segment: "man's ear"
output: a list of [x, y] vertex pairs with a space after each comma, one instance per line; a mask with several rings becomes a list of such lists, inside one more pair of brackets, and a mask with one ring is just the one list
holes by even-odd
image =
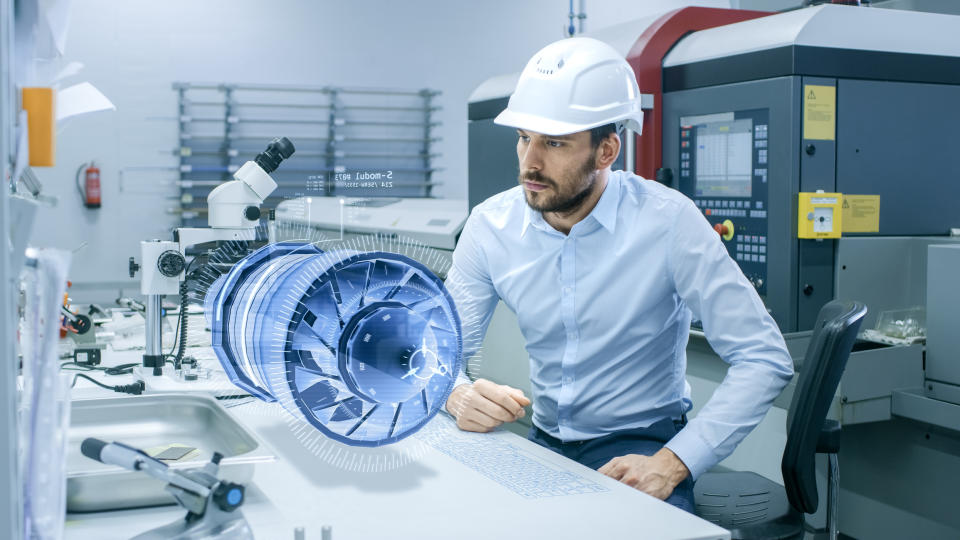
[[611, 166], [615, 162], [619, 155], [621, 147], [621, 141], [617, 133], [611, 133], [601, 141], [596, 150], [596, 157], [597, 169], [601, 170]]

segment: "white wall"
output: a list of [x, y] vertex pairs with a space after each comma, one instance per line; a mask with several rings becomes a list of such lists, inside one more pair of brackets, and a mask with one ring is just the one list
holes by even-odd
[[[177, 164], [171, 152], [176, 144], [176, 96], [170, 85], [174, 81], [236, 82], [428, 88], [442, 89], [441, 136], [438, 180], [445, 182], [436, 192], [441, 197], [466, 198], [467, 144], [466, 100], [474, 88], [491, 75], [520, 70], [534, 50], [562, 36], [568, 5], [564, 0], [487, 0], [475, 2], [432, 0], [315, 1], [193, 0], [145, 1], [76, 0], [67, 43], [67, 58], [85, 63], [85, 70], [65, 83], [90, 80], [117, 104], [117, 111], [81, 117], [66, 126], [58, 138], [57, 167], [37, 171], [48, 192], [60, 198], [58, 208], [41, 210], [33, 239], [35, 245], [74, 249], [87, 242], [75, 255], [71, 277], [76, 284], [74, 298], [81, 298], [84, 285], [127, 282], [127, 257], [139, 255], [139, 240], [168, 237], [177, 220], [165, 210], [174, 205], [173, 172], [125, 170], [120, 193], [120, 168]], [[594, 0], [587, 3], [588, 31], [689, 4], [728, 6], [728, 0], [692, 2], [677, 0]], [[73, 182], [77, 166], [93, 158], [101, 168], [104, 207], [94, 211], [82, 207]], [[102, 298], [115, 298], [116, 286], [110, 284]]]

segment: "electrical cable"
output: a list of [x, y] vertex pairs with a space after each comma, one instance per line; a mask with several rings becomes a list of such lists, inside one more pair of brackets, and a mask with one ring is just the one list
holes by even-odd
[[131, 384], [111, 386], [102, 383], [93, 378], [81, 373], [75, 374], [70, 388], [74, 387], [78, 378], [83, 378], [102, 388], [116, 392], [137, 395], [141, 395], [145, 388], [145, 383], [142, 381], [137, 381]]
[[132, 373], [134, 367], [139, 366], [141, 363], [132, 363], [122, 364], [115, 366], [108, 367], [98, 366], [93, 366], [73, 361], [60, 363], [60, 370], [71, 371], [101, 371], [107, 375], [122, 375]]
[[200, 257], [196, 255], [187, 266], [184, 272], [184, 281], [180, 283], [180, 309], [174, 334], [178, 339], [174, 344], [169, 353], [165, 355], [165, 359], [173, 359], [172, 363], [176, 369], [180, 369], [182, 361], [187, 345], [187, 319], [188, 289], [187, 280], [190, 270], [193, 265]]
[[188, 289], [186, 278], [180, 285], [180, 298], [181, 302], [180, 311], [180, 317], [178, 321], [179, 332], [179, 339], [177, 353], [174, 359], [174, 365], [176, 369], [180, 369], [187, 345], [187, 340], [188, 330], [187, 326], [188, 308], [187, 310], [188, 299], [187, 295]]

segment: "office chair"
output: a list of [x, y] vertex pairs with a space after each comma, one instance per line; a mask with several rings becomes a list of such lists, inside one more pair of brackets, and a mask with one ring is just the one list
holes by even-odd
[[702, 474], [695, 485], [696, 510], [699, 516], [729, 530], [733, 540], [761, 539], [780, 540], [804, 538], [804, 514], [812, 514], [819, 507], [815, 473], [815, 453], [827, 454], [829, 465], [828, 477], [827, 526], [831, 540], [837, 538], [838, 454], [841, 428], [838, 422], [825, 419], [867, 309], [859, 302], [831, 301], [820, 310], [803, 363], [799, 368], [799, 378], [788, 413], [787, 426], [787, 439], [781, 464], [784, 487], [753, 472], [719, 472]]

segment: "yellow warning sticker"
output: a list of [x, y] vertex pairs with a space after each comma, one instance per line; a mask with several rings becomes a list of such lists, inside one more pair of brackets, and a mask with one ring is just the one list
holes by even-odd
[[879, 232], [880, 200], [880, 195], [852, 195], [844, 194], [842, 208], [842, 233], [862, 233]]
[[804, 103], [803, 138], [813, 140], [835, 140], [836, 102], [836, 90], [835, 86], [815, 85], [804, 85]]

